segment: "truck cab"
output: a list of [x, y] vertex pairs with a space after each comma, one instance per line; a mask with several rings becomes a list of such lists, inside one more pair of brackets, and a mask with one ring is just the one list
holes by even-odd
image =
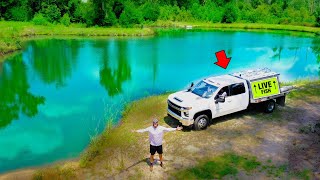
[[168, 100], [168, 114], [181, 122], [185, 126], [190, 126], [194, 124], [194, 128], [198, 130], [205, 129], [212, 119], [218, 117], [235, 112], [243, 110], [247, 108], [249, 104], [249, 90], [247, 85], [246, 80], [235, 77], [231, 75], [224, 75], [207, 78], [202, 80], [195, 85], [186, 90], [180, 91], [169, 95]]

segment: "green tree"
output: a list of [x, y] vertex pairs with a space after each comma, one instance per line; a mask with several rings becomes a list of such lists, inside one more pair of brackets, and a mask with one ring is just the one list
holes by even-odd
[[22, 6], [16, 6], [10, 9], [10, 16], [11, 16], [10, 20], [19, 21], [28, 21], [29, 19], [30, 12], [29, 11], [27, 8], [28, 7]]
[[303, 7], [306, 7], [307, 6], [306, 1], [302, 0], [292, 0], [288, 1], [289, 8], [290, 7], [291, 7], [297, 10], [299, 10]]
[[257, 16], [256, 16], [253, 8], [250, 3], [241, 3], [240, 5], [239, 3], [239, 8], [241, 13], [240, 14], [240, 19], [246, 22], [254, 23], [258, 21], [258, 20]]
[[149, 21], [156, 21], [158, 18], [160, 14], [160, 12], [159, 5], [156, 3], [146, 2], [142, 7], [142, 12], [144, 19], [144, 20]]
[[112, 26], [117, 24], [117, 19], [115, 14], [110, 7], [106, 12], [106, 14], [104, 20], [104, 24], [107, 26]]
[[69, 0], [68, 3], [68, 13], [70, 17], [70, 21], [72, 22], [76, 22], [77, 18], [76, 20], [75, 13], [76, 11], [78, 6], [81, 4], [81, 0]]
[[256, 9], [259, 5], [263, 4], [263, 0], [251, 0], [251, 4], [254, 9]]
[[283, 11], [280, 4], [278, 3], [273, 3], [270, 7], [270, 13], [276, 17], [279, 18], [281, 18], [283, 14]]
[[92, 5], [94, 10], [93, 17], [94, 24], [97, 25], [101, 26], [105, 25], [105, 17], [106, 13], [105, 9], [106, 11], [106, 6], [109, 5], [105, 2], [107, 1], [101, 0], [92, 0]]
[[4, 1], [0, 1], [0, 19], [1, 17], [7, 20], [24, 21], [30, 20], [32, 18], [32, 14], [30, 6], [29, 8], [28, 0], [2, 0]]
[[235, 5], [231, 3], [230, 3], [226, 5], [222, 18], [221, 22], [224, 23], [231, 23], [236, 21], [238, 17], [238, 13], [237, 9]]
[[114, 12], [117, 19], [119, 19], [121, 14], [122, 13], [124, 9], [124, 5], [121, 0], [115, 0], [115, 1], [112, 7], [112, 11]]
[[49, 22], [55, 22], [59, 21], [61, 17], [61, 13], [59, 8], [58, 8], [56, 4], [47, 5], [45, 4], [42, 6], [44, 7], [41, 11], [42, 14], [47, 18]]
[[256, 22], [273, 23], [277, 23], [278, 21], [278, 19], [271, 13], [270, 12], [270, 5], [264, 4], [262, 4], [258, 6], [253, 12], [252, 16], [255, 16], [256, 20]]
[[320, 27], [320, 7], [318, 7], [315, 12], [314, 14], [316, 23], [317, 28], [318, 27]]
[[180, 8], [185, 7], [183, 8], [187, 9], [191, 8], [194, 3], [199, 3], [199, 0], [178, 0], [177, 3], [177, 4]]
[[140, 24], [143, 20], [143, 16], [141, 12], [136, 7], [133, 2], [129, 2], [129, 1], [125, 3], [125, 7], [124, 10], [120, 16], [119, 23], [120, 21], [120, 24], [126, 27], [132, 27], [132, 25], [136, 24]]
[[85, 3], [81, 3], [78, 5], [74, 15], [76, 19], [80, 22], [85, 23], [89, 26], [93, 26], [95, 22], [95, 20], [94, 22], [96, 15], [95, 17], [95, 12], [94, 8], [92, 4], [92, 2], [88, 1], [90, 2]]

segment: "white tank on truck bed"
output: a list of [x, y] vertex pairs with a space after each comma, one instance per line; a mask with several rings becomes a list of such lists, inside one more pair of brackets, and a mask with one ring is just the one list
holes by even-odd
[[260, 68], [262, 69], [248, 70], [239, 72], [231, 74], [232, 76], [246, 80], [248, 84], [250, 92], [250, 103], [257, 103], [281, 97], [286, 95], [294, 87], [286, 87], [280, 88], [279, 79], [279, 73], [274, 72], [267, 68]]

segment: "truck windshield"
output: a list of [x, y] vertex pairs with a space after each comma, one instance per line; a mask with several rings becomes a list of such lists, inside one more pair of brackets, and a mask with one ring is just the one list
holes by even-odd
[[218, 88], [219, 87], [214, 86], [203, 81], [200, 82], [194, 86], [191, 90], [191, 92], [201, 97], [206, 98], [210, 98], [213, 94]]

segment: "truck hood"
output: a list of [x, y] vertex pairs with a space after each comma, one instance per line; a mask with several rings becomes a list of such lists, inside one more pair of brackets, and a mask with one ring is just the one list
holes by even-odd
[[205, 98], [203, 98], [193, 93], [185, 91], [179, 91], [170, 95], [169, 95], [168, 99], [174, 103], [183, 107], [192, 107], [200, 102], [205, 100]]

